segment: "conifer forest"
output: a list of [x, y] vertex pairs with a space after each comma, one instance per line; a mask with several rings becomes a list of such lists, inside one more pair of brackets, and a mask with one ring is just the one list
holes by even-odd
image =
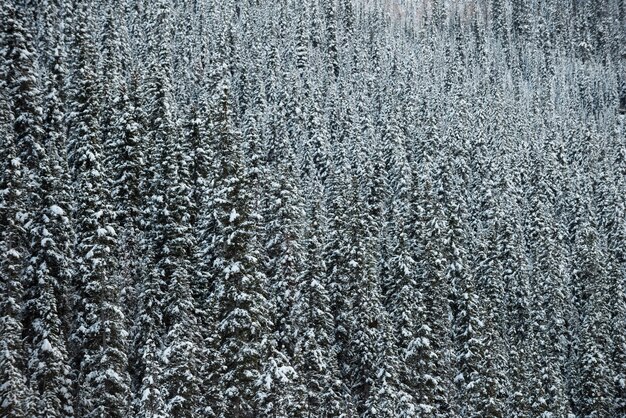
[[626, 0], [0, 0], [0, 418], [626, 418]]

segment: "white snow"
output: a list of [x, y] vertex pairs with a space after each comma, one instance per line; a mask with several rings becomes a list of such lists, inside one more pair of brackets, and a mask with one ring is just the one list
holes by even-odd
[[46, 339], [48, 338], [44, 339], [42, 343], [41, 350], [43, 352], [50, 352], [52, 351], [52, 347], [48, 339]]
[[233, 208], [230, 214], [229, 221], [231, 223], [236, 219], [240, 216], [239, 215], [235, 209]]
[[50, 207], [50, 211], [54, 214], [58, 216], [62, 216], [65, 215], [65, 211], [60, 207], [57, 205], [53, 205]]
[[275, 376], [282, 382], [286, 383], [290, 381], [289, 376], [295, 376], [296, 374], [295, 370], [290, 366], [281, 366], [276, 369]]
[[141, 400], [143, 401], [146, 401], [150, 395], [150, 390], [151, 389], [147, 388], [142, 392], [142, 396]]
[[228, 274], [232, 273], [236, 273], [240, 271], [241, 269], [241, 264], [238, 262], [234, 263], [232, 263], [224, 269], [224, 273]]

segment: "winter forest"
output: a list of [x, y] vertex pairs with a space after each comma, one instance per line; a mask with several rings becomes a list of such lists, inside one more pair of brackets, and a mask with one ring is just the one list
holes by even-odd
[[187, 418], [419, 418], [583, 418], [626, 417], [626, 1], [617, 0], [0, 0], [0, 417]]

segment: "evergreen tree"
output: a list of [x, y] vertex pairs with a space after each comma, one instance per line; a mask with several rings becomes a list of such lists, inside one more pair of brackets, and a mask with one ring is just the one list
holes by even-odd
[[[25, 294], [24, 309], [25, 334], [29, 352], [28, 367], [30, 384], [34, 394], [33, 398], [34, 414], [38, 416], [61, 417], [73, 416], [71, 393], [70, 368], [66, 346], [66, 328], [63, 321], [67, 312], [66, 294], [71, 276], [71, 225], [68, 217], [67, 196], [62, 193], [68, 187], [62, 182], [67, 179], [57, 167], [62, 164], [57, 147], [64, 143], [58, 139], [63, 136], [59, 99], [53, 81], [49, 83], [48, 105], [47, 114], [43, 114], [35, 64], [36, 55], [33, 49], [33, 36], [23, 29], [17, 38], [16, 55], [13, 59], [15, 69], [13, 111], [17, 116], [14, 132], [19, 144], [29, 147], [25, 151], [23, 161], [28, 162], [29, 175], [26, 191], [30, 211], [28, 224], [29, 252], [24, 279]], [[59, 70], [52, 67], [52, 75]]]
[[313, 415], [322, 417], [341, 416], [349, 416], [353, 413], [346, 403], [346, 388], [341, 383], [334, 342], [334, 324], [330, 306], [330, 296], [327, 289], [326, 268], [323, 258], [323, 245], [321, 241], [325, 226], [319, 181], [314, 188], [317, 198], [311, 210], [311, 222], [307, 225], [304, 244], [308, 261], [305, 266], [302, 279], [298, 283], [292, 315], [295, 321], [296, 342], [293, 355], [294, 366], [299, 376], [299, 384], [304, 385], [304, 398], [298, 400], [296, 412], [299, 416]]
[[414, 406], [408, 394], [403, 390], [398, 374], [398, 361], [394, 337], [391, 331], [391, 324], [387, 314], [384, 310], [380, 284], [375, 273], [376, 264], [371, 247], [372, 239], [368, 232], [368, 218], [360, 212], [364, 206], [359, 197], [359, 189], [355, 180], [348, 190], [346, 198], [347, 206], [342, 234], [345, 238], [345, 249], [340, 259], [342, 264], [338, 274], [342, 274], [340, 290], [343, 298], [348, 299], [336, 320], [338, 326], [347, 336], [341, 348], [343, 352], [340, 358], [343, 364], [345, 378], [349, 383], [357, 411], [362, 416], [409, 416], [413, 414]]
[[152, 377], [161, 379], [166, 410], [167, 414], [184, 417], [194, 416], [198, 407], [199, 387], [199, 334], [194, 301], [191, 291], [192, 279], [191, 263], [195, 245], [190, 227], [191, 194], [187, 164], [184, 158], [180, 134], [174, 120], [175, 112], [171, 95], [170, 66], [167, 55], [170, 42], [168, 33], [170, 6], [167, 1], [159, 3], [155, 20], [161, 24], [153, 29], [158, 31], [159, 46], [152, 67], [153, 87], [150, 98], [149, 127], [151, 149], [155, 156], [156, 169], [151, 188], [156, 194], [152, 196], [151, 219], [151, 252], [149, 280], [160, 287], [164, 293], [162, 297], [162, 352], [163, 370], [161, 375]]
[[75, 88], [72, 100], [72, 113], [70, 138], [71, 162], [76, 193], [75, 214], [79, 214], [76, 224], [77, 241], [76, 248], [78, 266], [78, 278], [76, 282], [77, 300], [75, 305], [76, 317], [72, 339], [76, 348], [76, 364], [78, 369], [76, 413], [82, 416], [126, 416], [129, 404], [129, 377], [127, 373], [128, 361], [126, 351], [127, 332], [123, 313], [119, 303], [119, 288], [110, 276], [114, 268], [110, 255], [115, 245], [116, 233], [111, 225], [112, 213], [110, 206], [106, 201], [104, 191], [105, 180], [102, 168], [102, 138], [99, 124], [100, 106], [95, 68], [97, 54], [93, 44], [91, 21], [86, 3], [76, 12], [77, 24], [75, 42], [76, 54], [76, 67], [72, 76]]
[[26, 319], [29, 325], [29, 343], [31, 350], [29, 362], [31, 384], [36, 394], [35, 408], [41, 416], [52, 417], [73, 416], [71, 381], [71, 372], [66, 344], [65, 326], [63, 320], [67, 306], [65, 297], [71, 276], [71, 256], [68, 238], [68, 233], [71, 228], [67, 211], [57, 204], [55, 189], [58, 181], [51, 171], [52, 157], [44, 155], [38, 169], [38, 190], [33, 192], [32, 198], [39, 194], [34, 202], [37, 208], [30, 225], [30, 255], [29, 264], [26, 270], [27, 286]]
[[[273, 325], [270, 313], [270, 307], [266, 291], [266, 279], [262, 271], [258, 239], [257, 214], [253, 212], [251, 191], [253, 186], [247, 180], [242, 151], [243, 139], [233, 124], [232, 101], [229, 81], [227, 77], [218, 87], [215, 126], [217, 136], [216, 177], [213, 184], [214, 195], [211, 200], [211, 213], [215, 218], [217, 229], [215, 248], [218, 254], [214, 263], [216, 273], [212, 303], [215, 307], [215, 340], [222, 364], [217, 371], [219, 388], [225, 399], [220, 413], [234, 417], [251, 417], [261, 412], [267, 404], [266, 394], [271, 390], [274, 376], [267, 376], [272, 380], [262, 381], [267, 352], [274, 350], [268, 338]], [[271, 387], [261, 387], [265, 383]]]
[[[479, 364], [481, 378], [478, 383], [478, 396], [476, 409], [479, 416], [503, 417], [506, 413], [505, 403], [507, 395], [508, 379], [505, 366], [507, 362], [505, 343], [506, 328], [505, 321], [504, 289], [505, 285], [503, 278], [504, 274], [503, 257], [503, 227], [501, 223], [496, 201], [487, 202], [486, 215], [487, 216], [484, 234], [481, 238], [482, 243], [477, 251], [478, 257], [476, 269], [477, 283], [481, 305], [479, 312], [483, 333], [483, 356]], [[493, 199], [491, 190], [487, 190], [486, 195], [489, 200]]]
[[[292, 317], [297, 290], [299, 286], [304, 266], [302, 242], [304, 210], [302, 203], [302, 198], [297, 181], [300, 177], [296, 167], [295, 157], [291, 145], [281, 138], [273, 145], [280, 148], [273, 153], [278, 161], [274, 166], [274, 173], [270, 178], [268, 184], [268, 205], [266, 219], [266, 231], [267, 277], [269, 288], [273, 297], [273, 305], [277, 312], [274, 316], [275, 338], [278, 344], [278, 350], [289, 358], [293, 358], [296, 342], [295, 317]], [[282, 397], [303, 397], [301, 393], [282, 394]], [[279, 136], [294, 137], [287, 132], [279, 132]], [[282, 399], [286, 403], [290, 402], [286, 399]], [[295, 386], [294, 391], [300, 389]]]
[[427, 175], [420, 178], [420, 192], [414, 193], [418, 203], [417, 212], [419, 222], [419, 252], [422, 263], [419, 269], [419, 294], [422, 299], [417, 300], [419, 316], [415, 319], [419, 327], [414, 339], [409, 343], [405, 355], [405, 361], [409, 364], [415, 364], [416, 396], [422, 414], [432, 414], [436, 416], [449, 414], [451, 406], [452, 366], [450, 355], [451, 344], [449, 331], [451, 326], [447, 293], [447, 282], [444, 270], [445, 266], [443, 253], [445, 222], [441, 208], [437, 201]]
[[[0, 68], [0, 119], [2, 175], [0, 179], [0, 249], [2, 253], [0, 268], [0, 292], [3, 296], [0, 305], [0, 376], [0, 412], [5, 416], [26, 417], [32, 415], [32, 395], [26, 379], [26, 355], [22, 337], [24, 333], [22, 321], [24, 289], [22, 270], [26, 256], [26, 236], [24, 226], [27, 216], [26, 210], [28, 166], [32, 164], [37, 152], [33, 147], [36, 143], [36, 137], [41, 134], [41, 126], [36, 126], [38, 116], [36, 103], [29, 101], [36, 97], [36, 82], [33, 65], [32, 36], [24, 26], [24, 11], [14, 5], [5, 3], [1, 14], [2, 28], [0, 32], [0, 56], [2, 60]], [[23, 161], [29, 152], [31, 157], [31, 162]]]
[[537, 391], [531, 402], [531, 413], [536, 414], [550, 413], [567, 416], [569, 406], [566, 399], [565, 384], [562, 367], [566, 350], [565, 344], [569, 338], [565, 333], [565, 318], [564, 311], [568, 308], [563, 276], [565, 271], [562, 265], [563, 253], [557, 240], [556, 225], [551, 209], [550, 187], [545, 183], [545, 179], [540, 177], [534, 194], [530, 197], [534, 215], [528, 228], [532, 245], [533, 279], [530, 284], [531, 288], [530, 327], [529, 336], [532, 352], [543, 353], [533, 368], [529, 387], [536, 387]]
[[[597, 231], [593, 224], [594, 215], [590, 213], [585, 216], [582, 224], [577, 227], [576, 236], [576, 249], [575, 268], [573, 272], [573, 278], [581, 289], [579, 297], [581, 304], [579, 310], [582, 316], [578, 350], [578, 373], [580, 382], [577, 386], [578, 392], [575, 398], [577, 412], [582, 416], [589, 417], [610, 415], [610, 400], [614, 399], [613, 388], [610, 382], [613, 374], [608, 363], [612, 349], [612, 342], [609, 337], [610, 306], [608, 302], [610, 291], [607, 272], [602, 262], [605, 257], [600, 250]], [[588, 202], [584, 207], [589, 207]]]

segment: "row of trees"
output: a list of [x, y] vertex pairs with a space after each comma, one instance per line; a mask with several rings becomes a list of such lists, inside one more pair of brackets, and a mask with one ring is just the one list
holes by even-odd
[[534, 1], [406, 2], [194, 0], [121, 1], [1, 0], [0, 15], [0, 417], [618, 417], [626, 415], [626, 137], [624, 128], [626, 11], [621, 1]]

